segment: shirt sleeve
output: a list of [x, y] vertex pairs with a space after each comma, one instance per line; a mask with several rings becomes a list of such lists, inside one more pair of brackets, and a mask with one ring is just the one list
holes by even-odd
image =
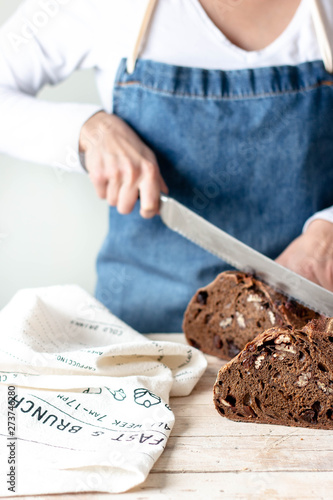
[[333, 206], [316, 213], [308, 219], [305, 223], [303, 227], [303, 233], [306, 231], [310, 223], [315, 220], [320, 219], [328, 221], [333, 223]]
[[100, 110], [101, 106], [93, 104], [48, 102], [35, 98], [39, 90], [47, 84], [54, 85], [66, 79], [74, 70], [94, 67], [92, 35], [92, 26], [95, 14], [90, 3], [83, 0], [75, 0], [58, 2], [33, 0], [26, 0], [0, 30], [0, 151], [7, 154], [30, 161], [51, 165], [73, 171], [84, 172], [79, 159], [78, 148], [80, 129], [87, 119]]

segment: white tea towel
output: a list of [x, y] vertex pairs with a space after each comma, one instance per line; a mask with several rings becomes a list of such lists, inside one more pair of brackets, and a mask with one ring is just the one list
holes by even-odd
[[69, 285], [23, 290], [17, 293], [12, 300], [0, 313], [0, 491], [1, 496], [95, 491], [116, 493], [125, 491], [143, 482], [164, 448], [174, 423], [174, 416], [169, 405], [169, 396], [184, 396], [189, 394], [206, 368], [206, 361], [202, 353], [186, 345], [171, 342], [152, 341], [139, 334], [114, 316], [102, 305], [78, 286]]

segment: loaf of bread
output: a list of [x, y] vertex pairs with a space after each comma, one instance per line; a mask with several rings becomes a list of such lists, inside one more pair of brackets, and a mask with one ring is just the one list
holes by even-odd
[[197, 291], [189, 304], [185, 313], [183, 324], [183, 330], [189, 344], [209, 354], [228, 360], [237, 355], [249, 341], [268, 328], [290, 325], [300, 329], [312, 319], [320, 317], [317, 313], [293, 301], [251, 276], [241, 272], [233, 271], [227, 271], [222, 273], [209, 285]]
[[236, 421], [252, 422], [327, 429], [333, 429], [333, 318], [323, 318], [309, 322], [302, 330], [288, 326], [272, 328], [260, 334], [242, 350], [240, 354], [219, 370], [214, 388], [214, 401], [216, 408], [221, 415]]

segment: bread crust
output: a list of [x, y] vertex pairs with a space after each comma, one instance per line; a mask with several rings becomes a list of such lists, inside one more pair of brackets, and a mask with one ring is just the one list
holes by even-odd
[[317, 313], [293, 301], [252, 276], [238, 271], [226, 271], [217, 276], [215, 280], [207, 286], [199, 289], [191, 300], [184, 315], [183, 328], [188, 343], [208, 354], [216, 356], [222, 359], [230, 360], [240, 352], [244, 346], [259, 334], [269, 328], [287, 325], [300, 329], [311, 320], [320, 317]]

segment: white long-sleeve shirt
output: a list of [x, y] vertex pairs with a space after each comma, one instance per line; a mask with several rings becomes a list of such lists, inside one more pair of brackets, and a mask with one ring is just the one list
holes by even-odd
[[[78, 155], [78, 144], [81, 127], [87, 119], [99, 110], [101, 106], [78, 103], [54, 103], [35, 99], [36, 94], [46, 84], [56, 85], [78, 69], [94, 68], [103, 110], [112, 113], [112, 92], [115, 75], [120, 59], [129, 55], [135, 41], [148, 0], [25, 0], [15, 13], [0, 30], [0, 151], [30, 161], [66, 168], [73, 171], [83, 172]], [[310, 11], [310, 0], [303, 0], [288, 27], [275, 41], [262, 50], [248, 52], [232, 44], [212, 22], [198, 0], [159, 0], [140, 57], [175, 65], [214, 69], [230, 70], [289, 64], [293, 65], [320, 59], [321, 53]], [[321, 0], [327, 17], [331, 21], [332, 29], [328, 34], [333, 46], [333, 1]], [[333, 222], [333, 207], [314, 215]]]

